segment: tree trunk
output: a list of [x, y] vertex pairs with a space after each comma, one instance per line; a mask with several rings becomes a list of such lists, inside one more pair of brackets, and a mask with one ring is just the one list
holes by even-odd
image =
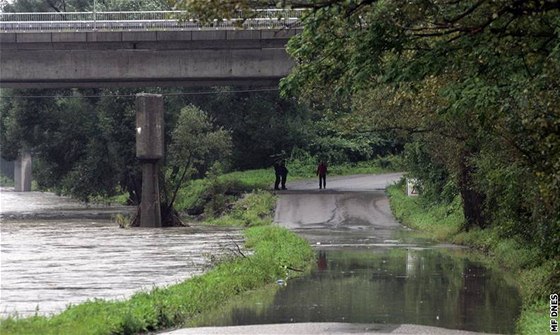
[[469, 160], [473, 154], [469, 151], [464, 151], [460, 160], [460, 165], [459, 188], [462, 199], [464, 216], [466, 221], [463, 227], [464, 230], [469, 231], [470, 228], [477, 227], [484, 228], [486, 225], [486, 220], [483, 212], [485, 199], [484, 195], [479, 192], [474, 188], [473, 177], [475, 171], [474, 167], [469, 164]]
[[[189, 225], [185, 223], [180, 219], [180, 215], [175, 209], [171, 208], [164, 204], [160, 204], [161, 212], [161, 219], [162, 227], [188, 227]], [[130, 227], [140, 227], [140, 221], [141, 211], [140, 206], [138, 206], [136, 214], [132, 220]]]

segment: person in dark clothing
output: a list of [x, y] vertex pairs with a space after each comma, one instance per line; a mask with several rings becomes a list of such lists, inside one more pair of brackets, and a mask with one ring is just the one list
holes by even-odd
[[327, 270], [328, 265], [327, 260], [326, 252], [324, 251], [319, 251], [319, 256], [317, 262], [318, 267], [319, 271], [323, 271]]
[[318, 165], [316, 173], [319, 177], [319, 189], [326, 188], [326, 183], [327, 167], [326, 163], [324, 161], [320, 161], [322, 162]]
[[285, 165], [285, 163], [283, 160], [280, 164], [280, 170], [281, 184], [282, 190], [286, 190], [287, 189], [285, 185], [286, 185], [288, 170]]
[[274, 163], [275, 179], [274, 188], [275, 190], [279, 190], [279, 186], [281, 181], [281, 164], [280, 162], [276, 162]]

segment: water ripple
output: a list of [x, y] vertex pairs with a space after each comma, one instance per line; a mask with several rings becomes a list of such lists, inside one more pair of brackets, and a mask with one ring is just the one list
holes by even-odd
[[235, 248], [234, 243], [242, 244], [240, 231], [233, 229], [220, 229], [205, 227], [157, 229], [121, 229], [109, 221], [67, 220], [63, 221], [24, 221], [2, 222], [0, 245], [1, 255], [1, 288], [0, 316], [5, 317], [16, 312], [22, 316], [34, 314], [38, 308], [39, 314], [50, 314], [63, 310], [69, 303], [76, 304], [92, 298], [123, 299], [140, 290], [148, 290], [156, 286], [163, 286], [179, 282], [202, 272], [209, 266], [208, 254], [224, 254]]

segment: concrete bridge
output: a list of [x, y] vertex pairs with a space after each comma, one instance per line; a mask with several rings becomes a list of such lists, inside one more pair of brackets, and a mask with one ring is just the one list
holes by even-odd
[[279, 79], [287, 75], [293, 64], [285, 50], [288, 39], [298, 33], [298, 12], [261, 11], [257, 16], [247, 20], [233, 19], [202, 25], [194, 21], [172, 18], [181, 16], [181, 12], [118, 12], [98, 13], [92, 18], [86, 13], [2, 13], [0, 20], [0, 87], [11, 88], [39, 88], [181, 86], [235, 85], [250, 86], [276, 86]]
[[[288, 74], [293, 64], [285, 50], [288, 39], [298, 33], [297, 25], [301, 12], [264, 10], [253, 12], [250, 19], [232, 19], [202, 24], [186, 18], [185, 12], [17, 13], [0, 13], [0, 88], [66, 88], [89, 87], [192, 86], [206, 86], [229, 85], [259, 87], [277, 86], [279, 79]], [[29, 153], [22, 153], [16, 162], [15, 173], [16, 191], [31, 191], [31, 157]]]

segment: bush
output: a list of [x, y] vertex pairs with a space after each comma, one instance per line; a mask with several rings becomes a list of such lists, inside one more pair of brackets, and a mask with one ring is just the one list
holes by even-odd
[[403, 178], [397, 185], [389, 187], [387, 191], [391, 200], [391, 208], [396, 218], [404, 224], [412, 228], [430, 232], [436, 239], [441, 241], [450, 239], [459, 231], [464, 219], [461, 209], [459, 196], [450, 203], [446, 203], [435, 205], [427, 201], [421, 197], [410, 197], [406, 195], [405, 190], [406, 185]]
[[465, 232], [458, 229], [461, 225], [462, 215], [460, 202], [456, 198], [450, 205], [440, 204], [431, 204], [420, 197], [407, 197], [404, 192], [405, 182], [401, 181], [398, 185], [392, 186], [388, 190], [392, 210], [397, 218], [406, 225], [429, 233], [431, 237], [469, 246], [481, 251], [490, 256], [487, 260], [496, 265], [516, 274], [517, 281], [523, 300], [523, 310], [517, 326], [520, 334], [539, 334], [548, 332], [547, 304], [546, 300], [551, 293], [560, 291], [560, 260], [556, 258], [547, 259], [543, 257], [542, 249], [535, 245], [528, 244], [518, 235], [507, 235], [508, 230], [504, 230], [502, 225], [498, 225], [491, 228], [483, 229], [478, 228]]
[[11, 179], [5, 176], [0, 174], [0, 186], [3, 187], [14, 187], [14, 180]]
[[420, 183], [419, 188], [424, 198], [427, 201], [434, 203], [449, 203], [453, 201], [459, 193], [457, 188], [453, 180], [444, 164], [437, 161], [429, 151], [426, 144], [418, 142], [406, 144], [405, 148], [404, 161], [405, 170], [412, 176], [419, 179]]
[[276, 197], [269, 192], [260, 191], [256, 191], [245, 195], [232, 204], [232, 210], [227, 214], [221, 217], [207, 221], [211, 224], [225, 225], [252, 226], [258, 226], [270, 224], [272, 221], [272, 216], [276, 203]]

